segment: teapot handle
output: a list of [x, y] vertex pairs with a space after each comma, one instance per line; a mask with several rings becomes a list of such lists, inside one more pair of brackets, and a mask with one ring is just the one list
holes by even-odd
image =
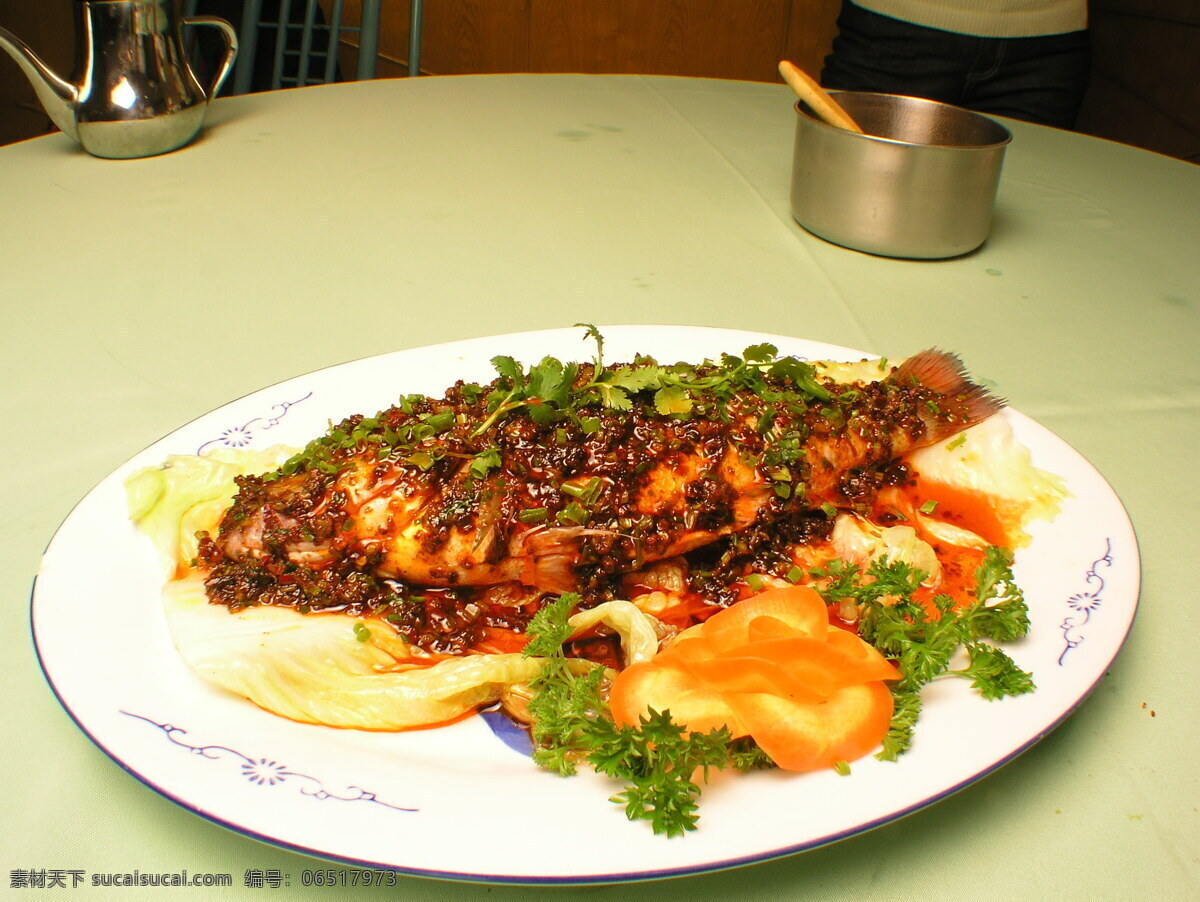
[[223, 19], [215, 16], [202, 15], [182, 18], [182, 25], [207, 25], [217, 27], [222, 33], [225, 39], [226, 50], [217, 74], [206, 92], [207, 100], [212, 101], [231, 70], [238, 51], [238, 40], [236, 31], [230, 23]]

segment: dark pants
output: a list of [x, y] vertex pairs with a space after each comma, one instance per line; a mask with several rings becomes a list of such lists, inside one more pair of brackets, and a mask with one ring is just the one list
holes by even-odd
[[839, 32], [820, 78], [826, 88], [919, 96], [979, 111], [1064, 128], [1072, 128], [1087, 85], [1090, 68], [1090, 43], [1087, 31], [1026, 38], [985, 38], [928, 28], [870, 12], [844, 0], [838, 20]]

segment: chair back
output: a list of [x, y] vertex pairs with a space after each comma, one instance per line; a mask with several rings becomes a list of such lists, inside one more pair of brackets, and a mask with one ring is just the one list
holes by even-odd
[[[329, 83], [339, 80], [358, 80], [375, 78], [379, 45], [381, 0], [361, 0], [358, 22], [345, 15], [344, 0], [242, 0], [240, 22], [234, 21], [239, 35], [239, 51], [228, 93], [243, 94], [256, 90], [269, 90]], [[351, 71], [339, 70], [340, 52], [355, 48], [355, 65]], [[192, 15], [214, 5], [192, 0], [184, 0], [184, 15]]]

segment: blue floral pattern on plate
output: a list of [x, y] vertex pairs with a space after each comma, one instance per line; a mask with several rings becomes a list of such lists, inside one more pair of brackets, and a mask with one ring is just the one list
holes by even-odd
[[242, 424], [227, 428], [216, 438], [204, 442], [197, 450], [196, 454], [202, 454], [210, 448], [217, 447], [240, 449], [249, 446], [255, 439], [257, 432], [268, 430], [279, 424], [292, 408], [312, 397], [312, 391], [293, 401], [284, 401], [271, 405], [275, 415], [264, 417], [255, 417]]
[[229, 760], [237, 764], [241, 776], [254, 785], [271, 787], [290, 782], [297, 786], [301, 794], [321, 801], [330, 800], [353, 802], [364, 801], [400, 812], [414, 812], [418, 809], [394, 805], [379, 799], [375, 793], [357, 786], [349, 786], [340, 794], [329, 791], [319, 778], [292, 770], [282, 763], [270, 758], [249, 756], [235, 749], [220, 745], [193, 745], [182, 739], [189, 733], [186, 729], [167, 723], [161, 723], [142, 715], [126, 711], [120, 713], [148, 724], [160, 730], [170, 742], [208, 760]]
[[1069, 652], [1084, 642], [1086, 638], [1083, 632], [1093, 615], [1102, 605], [1102, 596], [1106, 583], [1099, 571], [1102, 566], [1106, 569], [1113, 567], [1112, 546], [1112, 539], [1106, 539], [1104, 554], [1093, 562], [1091, 567], [1085, 575], [1085, 582], [1093, 587], [1086, 591], [1074, 594], [1065, 602], [1072, 612], [1059, 626], [1065, 641], [1065, 647], [1057, 660], [1062, 667]]

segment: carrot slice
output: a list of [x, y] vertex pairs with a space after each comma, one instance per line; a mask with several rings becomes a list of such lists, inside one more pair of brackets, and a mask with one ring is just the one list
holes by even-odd
[[828, 697], [833, 688], [821, 684], [819, 672], [804, 675], [807, 679], [797, 677], [773, 661], [761, 657], [747, 656], [725, 656], [711, 661], [695, 663], [686, 669], [697, 678], [704, 689], [720, 693], [768, 693], [798, 701], [816, 703]]
[[[815, 672], [822, 673], [821, 683], [829, 682], [829, 688], [823, 691], [826, 696], [843, 686], [866, 681], [896, 679], [899, 674], [888, 661], [856, 637], [833, 627], [841, 636], [828, 633], [822, 639], [802, 638], [764, 640], [746, 645], [739, 653], [767, 658], [798, 679], [805, 679], [805, 675]], [[866, 647], [866, 652], [860, 651], [860, 647]], [[814, 690], [822, 691], [814, 684]]]
[[[768, 617], [783, 623], [800, 635], [821, 636], [828, 625], [828, 615], [824, 601], [814, 589], [802, 586], [789, 586], [769, 590], [741, 601], [712, 616], [701, 625], [704, 635], [721, 652], [746, 644], [750, 637], [749, 626], [757, 617]], [[773, 627], [764, 620], [759, 629], [769, 629]]]
[[861, 757], [883, 740], [892, 716], [893, 698], [883, 681], [897, 679], [900, 674], [879, 652], [853, 634], [830, 625], [824, 600], [807, 586], [769, 590], [737, 603], [682, 633], [656, 657], [618, 673], [611, 688], [610, 707], [618, 724], [637, 725], [650, 710], [669, 711], [674, 721], [693, 733], [726, 725], [735, 737], [750, 735], [781, 768], [806, 771]]
[[620, 673], [612, 686], [609, 701], [610, 710], [616, 723], [625, 726], [637, 726], [650, 710], [669, 711], [674, 722], [692, 732], [704, 732], [727, 725], [735, 737], [745, 735], [745, 729], [721, 694], [699, 687], [694, 677], [686, 671], [657, 659], [633, 665]]
[[896, 680], [900, 678], [899, 670], [875, 648], [862, 640], [856, 635], [838, 627], [829, 626], [826, 639], [828, 645], [856, 662], [859, 668], [858, 672], [862, 681], [877, 680]]
[[870, 752], [886, 733], [893, 711], [892, 695], [882, 682], [869, 682], [841, 689], [826, 701], [813, 705], [800, 704], [768, 694], [741, 694], [728, 696], [727, 702], [760, 747], [784, 770], [803, 771], [832, 767], [840, 761], [854, 760]]
[[619, 673], [610, 690], [609, 707], [615, 721], [619, 725], [636, 726], [642, 716], [650, 709], [661, 711], [666, 709], [676, 697], [695, 688], [695, 681], [682, 669], [670, 666], [658, 658], [632, 665]]
[[747, 625], [747, 641], [751, 643], [760, 640], [782, 638], [792, 638], [803, 634], [793, 626], [775, 617], [767, 615], [759, 615], [750, 620]]
[[702, 633], [696, 628], [692, 628], [679, 635], [667, 648], [660, 652], [658, 658], [663, 658], [664, 656], [685, 666], [702, 663], [716, 659], [718, 655], [717, 651]]

